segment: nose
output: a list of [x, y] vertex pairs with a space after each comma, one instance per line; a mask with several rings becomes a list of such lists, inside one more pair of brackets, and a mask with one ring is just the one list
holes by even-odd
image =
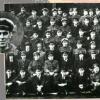
[[0, 36], [1, 39], [5, 38], [4, 37], [3, 33], [1, 33]]

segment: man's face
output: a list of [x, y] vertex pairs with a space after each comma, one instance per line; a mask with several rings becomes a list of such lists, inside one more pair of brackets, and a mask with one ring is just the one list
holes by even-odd
[[62, 70], [61, 71], [61, 75], [64, 75], [65, 77], [66, 73], [66, 72]]
[[23, 76], [27, 73], [26, 72], [21, 70], [20, 73], [21, 76]]
[[68, 59], [68, 55], [66, 54], [67, 55], [63, 54], [63, 59], [66, 61]]
[[84, 35], [84, 31], [80, 30], [79, 31], [79, 35], [82, 36]]
[[62, 31], [57, 31], [57, 36], [62, 36]]
[[47, 11], [43, 11], [42, 13], [44, 16], [49, 14], [48, 13]]
[[93, 11], [89, 11], [89, 15], [92, 16], [93, 15]]
[[71, 11], [69, 11], [69, 15], [72, 15], [74, 13]]
[[95, 38], [96, 36], [95, 32], [91, 32], [90, 35], [91, 38]]
[[7, 44], [10, 36], [10, 32], [5, 30], [0, 30], [0, 47], [6, 47]]
[[100, 14], [100, 10], [96, 10], [95, 14], [96, 12], [96, 15], [99, 15]]
[[85, 19], [84, 22], [85, 24], [89, 24], [89, 20], [87, 19]]
[[95, 64], [93, 71], [94, 73], [98, 73], [100, 70], [98, 66], [96, 65]]
[[62, 43], [63, 47], [67, 47], [68, 46], [68, 42], [67, 41], [63, 41]]
[[73, 10], [73, 15], [77, 15], [78, 12], [75, 10], [74, 12]]
[[58, 14], [62, 14], [62, 10], [58, 10]]
[[84, 16], [88, 15], [88, 11], [84, 11], [83, 14]]
[[78, 72], [80, 73], [78, 74], [84, 74], [84, 69], [83, 68], [79, 68]]
[[52, 25], [55, 25], [55, 21], [50, 21], [51, 26]]
[[35, 11], [33, 11], [31, 12], [33, 16], [36, 16], [37, 12]]
[[63, 26], [66, 26], [67, 24], [66, 20], [65, 22], [64, 20], [62, 23]]
[[38, 50], [41, 50], [42, 48], [42, 44], [38, 43], [37, 46]]
[[38, 38], [38, 34], [37, 33], [33, 33], [33, 38], [36, 38], [34, 39]]
[[82, 44], [77, 44], [77, 48], [79, 49], [82, 48]]
[[90, 45], [91, 49], [95, 49], [96, 47], [96, 45], [92, 44], [91, 43], [91, 47]]
[[48, 58], [51, 62], [54, 58], [54, 57], [50, 55], [49, 57], [48, 55]]
[[26, 59], [26, 55], [21, 55], [21, 59], [24, 60]]
[[53, 16], [57, 16], [57, 11], [53, 11], [52, 14]]
[[21, 12], [24, 13], [25, 11], [25, 9], [21, 9]]
[[49, 47], [50, 49], [54, 49], [55, 47], [55, 45], [54, 44], [50, 44]]
[[96, 17], [93, 21], [94, 25], [98, 24], [99, 21]]
[[42, 25], [42, 21], [38, 21], [37, 24], [38, 25]]
[[51, 36], [51, 34], [50, 33], [46, 33], [46, 38], [50, 38]]
[[72, 37], [72, 36], [73, 35], [68, 33], [66, 36], [68, 39]]
[[36, 70], [36, 74], [37, 76], [41, 75], [41, 71], [40, 70]]
[[7, 75], [11, 75], [12, 71], [11, 73], [11, 70], [8, 69], [6, 72]]
[[29, 26], [31, 26], [31, 24], [28, 20], [26, 23], [27, 28]]
[[73, 20], [73, 24], [76, 25], [78, 24], [78, 21], [77, 20]]
[[39, 60], [40, 56], [39, 55], [35, 55], [34, 58], [35, 61]]

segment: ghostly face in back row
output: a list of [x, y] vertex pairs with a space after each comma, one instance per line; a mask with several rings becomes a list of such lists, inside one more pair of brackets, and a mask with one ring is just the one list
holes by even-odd
[[0, 30], [0, 47], [6, 47], [8, 42], [9, 42], [10, 37], [11, 39], [12, 33], [6, 30]]

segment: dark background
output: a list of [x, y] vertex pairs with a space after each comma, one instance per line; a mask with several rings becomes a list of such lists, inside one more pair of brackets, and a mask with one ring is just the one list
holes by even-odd
[[5, 11], [14, 10], [15, 10], [17, 14], [20, 10], [21, 6], [23, 6], [27, 9], [26, 10], [30, 12], [32, 9], [37, 9], [35, 10], [42, 12], [40, 10], [45, 7], [49, 9], [52, 9], [54, 7], [58, 7], [56, 8], [61, 7], [63, 11], [65, 10], [66, 12], [69, 8], [76, 7], [79, 9], [79, 10], [84, 8], [88, 9], [93, 8], [93, 9], [98, 7], [99, 9], [100, 7], [100, 3], [59, 3], [55, 4], [51, 3], [30, 3], [26, 4], [5, 4]]

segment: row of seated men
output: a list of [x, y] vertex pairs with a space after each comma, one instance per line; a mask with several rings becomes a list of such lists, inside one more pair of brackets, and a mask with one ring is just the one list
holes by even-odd
[[51, 42], [49, 46], [50, 50], [46, 51], [47, 52], [42, 51], [42, 47], [41, 43], [38, 43], [37, 46], [37, 51], [33, 53], [33, 58], [34, 59], [30, 60], [29, 55], [27, 57], [28, 52], [22, 51], [19, 55], [9, 54], [8, 56], [8, 60], [6, 57], [6, 85], [7, 93], [18, 93], [23, 95], [32, 93], [38, 95], [42, 94], [41, 95], [49, 93], [57, 92], [59, 94], [65, 94], [65, 95], [71, 91], [73, 91], [79, 94], [84, 92], [89, 91], [94, 93], [97, 94], [99, 93], [100, 79], [100, 73], [99, 68], [100, 63], [99, 59], [100, 59], [99, 51], [92, 48], [96, 47], [95, 46], [95, 43], [92, 43], [92, 45], [89, 54], [84, 48], [83, 50], [81, 42], [80, 42], [77, 43], [77, 47], [73, 52], [67, 52], [65, 51], [61, 53], [56, 51], [54, 44]]

